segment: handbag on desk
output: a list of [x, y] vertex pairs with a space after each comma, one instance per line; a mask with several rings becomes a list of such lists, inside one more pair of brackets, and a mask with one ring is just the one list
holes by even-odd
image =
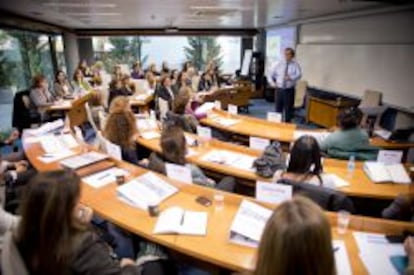
[[265, 149], [263, 153], [259, 158], [254, 161], [253, 165], [256, 169], [256, 174], [262, 177], [271, 178], [276, 171], [280, 169], [286, 169], [286, 163], [280, 143], [275, 141], [268, 145]]

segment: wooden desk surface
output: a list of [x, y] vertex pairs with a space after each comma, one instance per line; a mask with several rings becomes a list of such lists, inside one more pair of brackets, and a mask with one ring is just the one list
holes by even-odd
[[[387, 199], [394, 199], [398, 194], [410, 192], [411, 185], [388, 183], [375, 184], [368, 177], [362, 169], [363, 163], [357, 161], [356, 169], [352, 178], [347, 178], [347, 161], [331, 159], [324, 159], [324, 171], [328, 173], [334, 173], [348, 181], [350, 186], [337, 189], [349, 196], [368, 198]], [[220, 174], [250, 181], [253, 187], [256, 181], [272, 181], [269, 179], [260, 177], [254, 172], [231, 167], [216, 163], [203, 160], [202, 157], [208, 152], [212, 150], [225, 150], [237, 153], [241, 153], [259, 158], [262, 152], [243, 146], [220, 141], [213, 139], [209, 143], [196, 147], [189, 147], [195, 154], [189, 155], [187, 158], [188, 161], [195, 164], [201, 168], [215, 172]], [[159, 144], [159, 138], [148, 140], [141, 138], [137, 138], [137, 142], [143, 146], [155, 152], [161, 152], [161, 148]], [[195, 138], [195, 135], [190, 135]]]
[[62, 100], [64, 101], [54, 103], [53, 105], [47, 107], [46, 110], [47, 112], [58, 111], [67, 111], [71, 110], [72, 106], [72, 104], [73, 100]]
[[[81, 202], [87, 205], [104, 218], [117, 225], [149, 240], [164, 245], [169, 248], [200, 260], [205, 261], [220, 267], [236, 271], [245, 271], [253, 269], [256, 249], [239, 246], [228, 241], [229, 229], [232, 221], [242, 199], [253, 199], [234, 194], [225, 193], [224, 206], [220, 211], [213, 206], [206, 208], [196, 203], [195, 198], [201, 195], [211, 198], [216, 190], [195, 185], [188, 185], [173, 181], [159, 174], [165, 180], [178, 187], [180, 191], [160, 204], [161, 210], [171, 206], [179, 206], [193, 210], [207, 211], [209, 215], [208, 230], [207, 236], [199, 237], [180, 235], [152, 235], [156, 219], [149, 216], [147, 212], [125, 204], [118, 199], [116, 193], [116, 184], [112, 183], [96, 190], [83, 182]], [[414, 225], [410, 223], [395, 222], [356, 216], [351, 216], [350, 229], [345, 235], [338, 236], [333, 225], [334, 239], [343, 239], [345, 242], [353, 274], [368, 274], [359, 257], [359, 252], [352, 234], [352, 230], [376, 232], [386, 234], [399, 234], [404, 230], [414, 230]], [[28, 158], [35, 168], [41, 171], [45, 171], [62, 168], [57, 162], [45, 165], [36, 158], [44, 153], [39, 143], [26, 144], [23, 136], [23, 147]], [[127, 180], [147, 172], [145, 169], [123, 162], [116, 162], [117, 166], [129, 171], [130, 175]], [[332, 225], [336, 224], [336, 213], [325, 212]], [[265, 205], [271, 209], [277, 206]], [[83, 151], [79, 147], [79, 152]]]
[[[229, 132], [246, 136], [253, 136], [272, 140], [276, 140], [285, 143], [289, 143], [294, 141], [294, 131], [298, 130], [295, 124], [287, 123], [280, 123], [270, 122], [264, 119], [255, 118], [244, 115], [229, 115], [226, 111], [220, 110], [212, 110], [209, 114], [207, 118], [202, 119], [201, 123], [207, 126]], [[395, 143], [387, 141], [379, 137], [373, 137], [371, 140], [371, 144], [384, 149], [397, 150], [404, 150], [414, 148], [414, 142], [406, 143]], [[240, 120], [237, 124], [228, 127], [222, 125], [215, 120], [215, 118], [230, 118]], [[313, 130], [303, 129], [303, 131], [313, 131], [317, 132], [322, 130]]]
[[137, 99], [137, 95], [134, 95], [130, 97], [130, 101], [129, 101], [131, 106], [145, 106], [149, 104], [153, 99], [154, 101], [154, 95], [148, 95], [144, 98], [146, 99]]

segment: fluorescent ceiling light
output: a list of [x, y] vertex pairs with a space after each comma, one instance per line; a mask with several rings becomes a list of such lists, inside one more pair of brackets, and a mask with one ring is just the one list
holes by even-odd
[[190, 6], [190, 9], [193, 10], [220, 10], [237, 11], [244, 11], [253, 10], [253, 8], [252, 6], [248, 7], [244, 7], [238, 6], [239, 7], [229, 6]]
[[78, 8], [76, 7], [83, 8], [87, 7], [94, 8], [115, 8], [118, 6], [114, 3], [98, 3], [72, 2], [45, 2], [41, 5], [48, 7], [55, 7], [74, 8]]
[[65, 13], [66, 15], [71, 16], [120, 16], [123, 14], [116, 12], [68, 12], [70, 13]]

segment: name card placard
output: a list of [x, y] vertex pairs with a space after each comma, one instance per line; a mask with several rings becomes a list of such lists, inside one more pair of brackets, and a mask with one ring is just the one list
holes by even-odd
[[250, 148], [258, 150], [265, 150], [265, 149], [269, 144], [270, 146], [270, 140], [256, 137], [249, 137], [249, 144]]
[[191, 169], [185, 166], [173, 164], [171, 163], [166, 163], [166, 173], [168, 177], [174, 180], [175, 180], [189, 184], [192, 184], [192, 178]]
[[287, 200], [293, 199], [292, 198], [293, 191], [292, 186], [288, 185], [273, 183], [256, 181], [256, 199], [263, 202], [275, 204], [279, 204]]
[[377, 161], [386, 165], [398, 164], [401, 163], [403, 154], [403, 151], [391, 150], [380, 150], [377, 157]]

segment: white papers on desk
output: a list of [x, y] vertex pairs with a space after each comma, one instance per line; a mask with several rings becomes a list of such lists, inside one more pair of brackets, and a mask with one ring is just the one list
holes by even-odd
[[290, 200], [292, 197], [293, 190], [292, 186], [282, 184], [266, 182], [257, 181], [256, 184], [256, 199], [260, 201], [268, 203], [279, 204], [287, 200]]
[[63, 127], [64, 126], [64, 122], [63, 119], [59, 119], [52, 122], [48, 122], [42, 125], [38, 128], [34, 129], [26, 129], [25, 132], [26, 133], [33, 136], [41, 136], [49, 132], [51, 132]]
[[120, 175], [127, 176], [130, 174], [125, 170], [124, 170], [120, 168], [114, 167], [99, 172], [83, 178], [83, 181], [87, 184], [95, 188], [99, 188], [116, 181], [116, 176]]
[[231, 151], [223, 150], [212, 150], [207, 153], [203, 155], [201, 159], [208, 162], [212, 162], [225, 165], [239, 169], [249, 171], [254, 171], [253, 164], [256, 158], [252, 156], [240, 153], [236, 153]]
[[134, 99], [139, 101], [143, 101], [147, 99], [148, 95], [146, 94], [139, 94], [135, 96], [134, 95]]
[[398, 272], [393, 265], [390, 259], [391, 256], [405, 256], [406, 254], [402, 244], [389, 243], [383, 234], [379, 234], [358, 232], [354, 232], [353, 235], [356, 241], [360, 253], [359, 255], [369, 274], [382, 275], [389, 275], [398, 274]]
[[329, 132], [319, 131], [309, 131], [299, 130], [295, 130], [294, 133], [294, 140], [296, 140], [303, 136], [311, 136], [315, 138], [318, 142], [319, 143], [321, 143], [326, 137], [330, 135], [330, 133]]
[[212, 133], [211, 128], [207, 127], [199, 126], [197, 126], [197, 135], [203, 139], [206, 140], [210, 140], [212, 137]]
[[38, 159], [44, 163], [50, 163], [64, 159], [72, 156], [76, 154], [76, 153], [70, 150], [63, 150], [65, 151], [61, 151], [50, 153], [46, 153], [38, 157]]
[[158, 219], [154, 229], [154, 234], [178, 234], [195, 235], [202, 236], [206, 235], [207, 231], [208, 217], [207, 212], [201, 212], [191, 211], [185, 210], [179, 207], [170, 207], [162, 212]]
[[411, 180], [404, 166], [401, 164], [385, 165], [381, 163], [377, 162], [369, 161], [365, 161], [363, 168], [365, 172], [370, 179], [376, 183], [387, 182], [392, 182], [406, 184], [410, 184]]
[[161, 136], [159, 132], [153, 131], [147, 131], [145, 132], [141, 132], [140, 134], [143, 139], [148, 140], [159, 138], [161, 137], [159, 136]]
[[118, 187], [117, 188], [117, 193], [120, 199], [131, 205], [142, 209], [147, 210], [149, 206], [157, 205], [178, 191], [178, 189], [174, 186], [161, 179], [161, 178], [150, 172], [148, 172], [143, 175], [128, 182]]
[[252, 137], [249, 137], [249, 147], [253, 149], [264, 151], [266, 147], [270, 145], [270, 140], [262, 138], [254, 137], [250, 136]]
[[259, 243], [264, 229], [266, 224], [272, 213], [272, 211], [255, 203], [251, 202], [247, 200], [243, 200], [237, 212], [230, 229], [230, 241], [235, 243], [252, 247], [257, 247]]
[[166, 172], [167, 176], [172, 179], [175, 180], [185, 183], [190, 184], [192, 184], [192, 175], [191, 170], [188, 166], [179, 165], [171, 163], [167, 163], [165, 164]]
[[93, 164], [108, 158], [108, 156], [104, 154], [96, 152], [89, 152], [74, 157], [63, 160], [59, 163], [63, 166], [67, 168], [76, 170], [76, 169]]
[[333, 245], [334, 253], [337, 275], [352, 275], [349, 259], [346, 247], [344, 241], [340, 240], [333, 240]]
[[140, 132], [148, 131], [152, 131], [158, 129], [157, 121], [153, 119], [149, 118], [150, 119], [137, 119], [136, 123], [137, 127], [138, 128]]
[[116, 160], [122, 160], [122, 151], [120, 146], [111, 142], [107, 139], [103, 138], [104, 144], [104, 149], [107, 154]]
[[215, 122], [225, 127], [229, 127], [234, 125], [240, 122], [240, 120], [236, 119], [225, 118], [221, 117], [217, 117], [213, 119], [211, 119]]
[[336, 189], [348, 186], [351, 184], [349, 182], [340, 177], [335, 174], [322, 174], [321, 176], [323, 184], [323, 187], [331, 188], [332, 189]]
[[377, 162], [384, 163], [382, 164], [388, 165], [397, 164], [401, 163], [403, 155], [403, 151], [393, 150], [379, 150], [377, 158]]
[[43, 150], [47, 153], [54, 153], [64, 151], [75, 148], [79, 145], [75, 139], [71, 134], [65, 134], [61, 135], [48, 135], [44, 136], [40, 139], [39, 140], [41, 144]]
[[213, 102], [207, 102], [198, 107], [195, 111], [195, 115], [201, 115], [205, 114], [211, 110], [215, 107], [215, 103]]
[[384, 129], [379, 129], [374, 131], [374, 134], [386, 140], [387, 140], [391, 137], [392, 133], [391, 131], [388, 131]]

